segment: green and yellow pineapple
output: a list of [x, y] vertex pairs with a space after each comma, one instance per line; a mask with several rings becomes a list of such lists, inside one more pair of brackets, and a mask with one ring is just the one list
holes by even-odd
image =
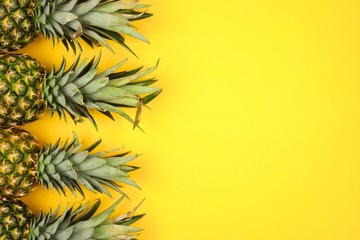
[[[151, 78], [143, 80], [142, 78], [154, 71], [156, 67], [145, 69], [138, 68], [130, 71], [115, 72], [120, 66], [124, 64], [125, 60], [102, 72], [98, 72], [97, 67], [101, 57], [100, 55], [86, 64], [85, 60], [79, 63], [79, 56], [67, 70], [65, 59], [57, 71], [53, 66], [52, 71], [47, 75], [43, 66], [33, 58], [27, 55], [19, 54], [4, 54], [0, 56], [0, 125], [5, 126], [21, 125], [36, 120], [47, 110], [58, 113], [60, 117], [66, 118], [66, 111], [75, 122], [82, 122], [84, 118], [88, 118], [96, 126], [95, 120], [88, 109], [93, 109], [100, 112], [113, 119], [112, 113], [118, 114], [132, 122], [136, 127], [140, 118], [141, 107], [144, 106], [158, 95], [161, 91], [161, 89], [149, 86], [157, 81]], [[121, 109], [123, 107], [137, 108], [138, 110], [134, 120]]]
[[121, 189], [119, 183], [124, 183], [138, 188], [136, 183], [129, 179], [129, 172], [136, 170], [138, 168], [127, 164], [131, 160], [135, 159], [137, 155], [128, 155], [128, 153], [115, 154], [115, 153], [108, 155], [107, 152], [99, 152], [93, 153], [93, 150], [100, 144], [100, 140], [83, 149], [75, 134], [72, 141], [62, 144], [58, 141], [53, 145], [48, 145], [41, 147], [37, 144], [36, 139], [28, 132], [24, 130], [16, 128], [0, 129], [0, 198], [5, 198], [10, 199], [24, 196], [34, 189], [37, 183], [45, 187], [65, 194], [65, 190], [68, 189], [75, 195], [77, 190], [83, 196], [85, 195], [80, 185], [94, 192], [99, 192], [112, 196], [106, 187], [111, 188], [125, 195]]
[[0, 48], [4, 51], [12, 51], [22, 48], [30, 43], [41, 33], [47, 38], [51, 38], [53, 42], [61, 41], [67, 49], [72, 48], [75, 53], [76, 48], [82, 48], [77, 38], [81, 38], [86, 43], [92, 47], [101, 44], [112, 49], [106, 40], [113, 40], [131, 51], [125, 43], [124, 35], [128, 35], [136, 38], [142, 41], [147, 42], [145, 37], [135, 30], [131, 22], [137, 20], [147, 18], [150, 14], [140, 10], [150, 6], [138, 3], [138, 0], [32, 0], [0, 0]]
[[43, 240], [47, 239], [62, 240], [87, 240], [106, 239], [111, 240], [120, 239], [129, 240], [136, 239], [141, 229], [132, 226], [130, 225], [139, 220], [144, 215], [134, 215], [135, 210], [139, 207], [140, 204], [127, 213], [111, 219], [111, 215], [115, 210], [116, 206], [120, 203], [123, 198], [121, 198], [104, 211], [94, 216], [100, 205], [99, 200], [92, 205], [87, 204], [81, 205], [75, 209], [71, 208], [61, 213], [59, 207], [54, 212], [44, 213], [41, 212], [38, 217], [35, 217], [28, 207], [24, 203], [19, 200], [10, 201], [0, 200], [0, 239], [25, 240], [25, 239], [34, 240]]

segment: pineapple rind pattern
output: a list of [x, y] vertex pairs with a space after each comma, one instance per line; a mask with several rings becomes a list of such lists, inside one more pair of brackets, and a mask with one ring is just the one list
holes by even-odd
[[28, 239], [28, 236], [30, 231], [31, 221], [34, 217], [32, 213], [28, 207], [22, 202], [18, 200], [6, 201], [8, 200], [0, 200], [0, 239], [9, 240], [7, 239], [16, 240], [24, 240]]
[[12, 51], [20, 49], [24, 47], [33, 41], [39, 33], [32, 18], [34, 14], [36, 2], [35, 0], [0, 0], [0, 42], [2, 51]]
[[37, 182], [36, 163], [37, 155], [40, 150], [40, 148], [36, 142], [34, 137], [27, 132], [15, 128], [13, 129], [0, 129], [0, 185], [1, 189], [0, 198], [11, 198], [20, 197], [26, 195], [29, 191], [33, 190]]
[[36, 120], [45, 111], [45, 107], [40, 97], [40, 94], [45, 75], [45, 71], [39, 62], [27, 55], [17, 54], [2, 54], [0, 57], [0, 124], [3, 126], [22, 125]]

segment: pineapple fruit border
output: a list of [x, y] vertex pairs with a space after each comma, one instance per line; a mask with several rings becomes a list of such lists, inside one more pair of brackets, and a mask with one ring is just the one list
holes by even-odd
[[[120, 183], [138, 187], [136, 183], [130, 179], [128, 173], [138, 168], [128, 163], [138, 156], [125, 153], [114, 153], [109, 156], [95, 150], [101, 141], [97, 141], [84, 148], [75, 133], [72, 139], [63, 143], [59, 140], [55, 143], [40, 147], [33, 136], [20, 127], [38, 119], [44, 111], [49, 110], [52, 114], [56, 113], [66, 121], [68, 115], [75, 123], [82, 122], [87, 117], [96, 129], [97, 124], [90, 110], [95, 110], [114, 120], [113, 114], [118, 114], [133, 123], [134, 128], [140, 128], [139, 124], [142, 107], [155, 98], [162, 90], [151, 85], [157, 81], [152, 78], [146, 78], [157, 66], [146, 69], [138, 68], [126, 71], [117, 71], [126, 61], [120, 62], [102, 72], [98, 71], [101, 54], [89, 62], [81, 61], [79, 56], [68, 68], [65, 58], [59, 68], [54, 68], [47, 74], [45, 68], [35, 59], [25, 54], [15, 52], [28, 45], [41, 33], [55, 43], [61, 41], [68, 51], [82, 51], [82, 42], [93, 48], [101, 45], [113, 51], [108, 41], [113, 41], [135, 54], [125, 43], [125, 34], [145, 42], [149, 41], [133, 27], [132, 22], [152, 16], [144, 10], [150, 5], [139, 3], [135, 0], [1, 0], [0, 12], [0, 119], [0, 153], [1, 157], [0, 176], [0, 239], [137, 239], [140, 229], [130, 226], [144, 215], [133, 215], [141, 203], [127, 213], [111, 219], [111, 214], [126, 195], [120, 188]], [[42, 212], [35, 218], [27, 206], [19, 199], [33, 189], [36, 183], [63, 194], [68, 191], [75, 195], [77, 191], [84, 198], [83, 188], [110, 196], [109, 187], [120, 193], [124, 196], [98, 215], [94, 215], [100, 205], [100, 201], [69, 208], [60, 213], [60, 207], [47, 213]], [[125, 107], [137, 108], [136, 117], [131, 117], [121, 109]]]

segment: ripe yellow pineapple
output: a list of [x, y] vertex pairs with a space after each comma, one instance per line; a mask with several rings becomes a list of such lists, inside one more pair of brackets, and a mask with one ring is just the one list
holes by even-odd
[[77, 47], [82, 49], [78, 39], [79, 38], [92, 47], [101, 44], [111, 49], [107, 41], [111, 39], [131, 51], [125, 43], [124, 35], [128, 35], [136, 38], [144, 42], [148, 42], [145, 37], [135, 30], [131, 22], [149, 17], [152, 15], [140, 10], [150, 6], [145, 4], [141, 4], [136, 0], [127, 1], [125, 0], [1, 0], [0, 9], [0, 50], [7, 51], [12, 51], [22, 48], [30, 43], [41, 33], [47, 38], [51, 38], [53, 42], [60, 41], [64, 44], [67, 49], [71, 47], [75, 53]]
[[[67, 70], [65, 59], [58, 70], [54, 67], [48, 75], [43, 66], [36, 60], [28, 55], [18, 54], [4, 54], [0, 56], [0, 125], [5, 126], [21, 125], [38, 119], [45, 110], [58, 113], [60, 117], [66, 118], [66, 111], [75, 122], [82, 122], [84, 118], [88, 118], [96, 128], [96, 123], [88, 109], [93, 109], [100, 112], [113, 119], [112, 113], [116, 113], [132, 122], [136, 127], [140, 118], [141, 107], [144, 106], [158, 95], [162, 89], [149, 86], [157, 81], [152, 78], [142, 80], [142, 78], [154, 71], [156, 67], [145, 69], [138, 68], [130, 71], [115, 72], [125, 61], [119, 63], [102, 72], [98, 71], [97, 67], [100, 61], [101, 55], [87, 63], [85, 60], [79, 63], [79, 56]], [[130, 117], [120, 108], [124, 107], [137, 108], [138, 110], [134, 120]]]
[[28, 132], [24, 130], [16, 128], [0, 129], [0, 198], [4, 198], [11, 199], [21, 197], [25, 195], [34, 188], [37, 183], [45, 187], [65, 194], [65, 190], [68, 189], [75, 195], [77, 190], [84, 197], [82, 186], [94, 192], [99, 192], [112, 196], [106, 187], [111, 188], [125, 195], [118, 184], [122, 183], [137, 187], [136, 183], [130, 179], [128, 173], [138, 168], [127, 164], [131, 160], [135, 159], [138, 155], [126, 155], [129, 153], [112, 154], [108, 156], [105, 152], [92, 152], [100, 144], [100, 140], [83, 149], [75, 134], [72, 141], [61, 144], [59, 140], [53, 145], [47, 145], [41, 148], [37, 143], [35, 137]]

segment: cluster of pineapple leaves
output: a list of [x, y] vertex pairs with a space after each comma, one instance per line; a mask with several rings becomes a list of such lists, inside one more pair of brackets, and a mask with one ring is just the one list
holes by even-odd
[[[0, 157], [0, 239], [7, 239], [136, 239], [141, 229], [130, 226], [144, 215], [133, 215], [140, 204], [127, 213], [114, 218], [110, 217], [116, 207], [126, 195], [120, 188], [125, 184], [140, 188], [130, 177], [129, 173], [139, 168], [128, 163], [138, 156], [125, 152], [117, 153], [112, 150], [108, 152], [93, 152], [100, 143], [100, 139], [85, 149], [74, 132], [73, 140], [40, 146], [35, 137], [20, 127], [40, 118], [45, 110], [55, 113], [66, 120], [67, 115], [76, 123], [81, 122], [87, 117], [97, 130], [97, 125], [90, 111], [95, 110], [114, 120], [112, 113], [116, 113], [133, 123], [134, 128], [139, 126], [141, 108], [156, 97], [162, 90], [152, 86], [157, 80], [145, 77], [154, 71], [157, 66], [146, 69], [138, 68], [127, 71], [116, 71], [125, 61], [118, 63], [100, 73], [98, 69], [101, 54], [90, 61], [79, 61], [80, 54], [68, 69], [64, 58], [60, 68], [54, 67], [48, 74], [40, 62], [28, 55], [16, 52], [30, 44], [40, 33], [55, 44], [62, 43], [66, 50], [75, 53], [83, 51], [83, 43], [93, 48], [103, 46], [115, 53], [109, 42], [114, 42], [123, 47], [136, 56], [134, 51], [125, 43], [126, 36], [148, 43], [147, 39], [133, 26], [133, 22], [151, 17], [151, 13], [146, 12], [147, 4], [142, 4], [137, 0], [5, 0], [0, 6]], [[116, 191], [123, 196], [104, 211], [94, 216], [100, 205], [101, 201], [68, 208], [62, 213], [59, 206], [54, 212], [41, 213], [35, 218], [27, 206], [20, 201], [21, 197], [27, 195], [37, 184], [63, 194], [69, 192], [76, 196], [86, 197], [83, 188], [112, 197], [108, 188]], [[137, 108], [136, 115], [133, 119], [123, 111], [124, 107]]]

